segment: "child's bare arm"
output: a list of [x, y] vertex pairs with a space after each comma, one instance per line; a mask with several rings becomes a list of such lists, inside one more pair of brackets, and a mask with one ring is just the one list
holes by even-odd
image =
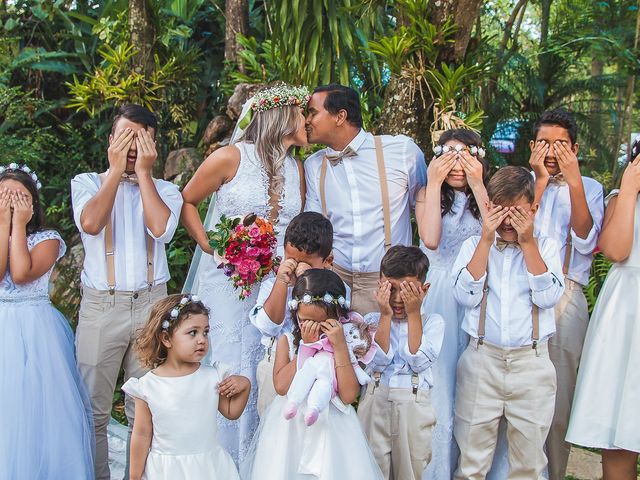
[[243, 376], [233, 375], [228, 377], [218, 385], [219, 399], [218, 410], [222, 415], [231, 420], [235, 420], [239, 418], [244, 410], [250, 393], [251, 385], [249, 379]]
[[131, 437], [130, 452], [130, 480], [140, 480], [144, 472], [148, 454], [152, 440], [153, 434], [152, 415], [147, 403], [139, 398], [135, 398], [135, 421]]
[[273, 379], [275, 391], [280, 395], [286, 395], [290, 385], [296, 372], [296, 365], [297, 357], [294, 357], [291, 361], [289, 358], [289, 343], [287, 337], [283, 335], [278, 340], [273, 372]]

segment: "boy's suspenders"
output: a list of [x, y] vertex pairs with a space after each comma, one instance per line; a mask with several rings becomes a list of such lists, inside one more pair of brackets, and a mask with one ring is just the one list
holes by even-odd
[[572, 255], [572, 247], [571, 224], [569, 224], [568, 234], [565, 243], [565, 252], [563, 264], [563, 273], [565, 276], [568, 274], [570, 262]]
[[[390, 209], [388, 187], [381, 136], [374, 136], [377, 165], [379, 176], [383, 211], [384, 231], [384, 248], [385, 252], [390, 248], [391, 243]], [[328, 166], [328, 158], [324, 156], [321, 166], [319, 184], [319, 189], [322, 211], [323, 215], [328, 218], [328, 213], [326, 201], [325, 185], [326, 181], [326, 174]]]
[[[115, 293], [115, 273], [114, 252], [115, 254], [112, 218], [111, 212], [105, 228], [105, 252], [107, 280], [109, 294], [112, 295]], [[154, 241], [145, 229], [146, 238], [147, 272], [147, 281], [149, 292], [153, 286], [154, 278], [153, 258], [154, 250]], [[106, 173], [101, 173], [99, 177], [102, 185], [106, 177]]]
[[[486, 317], [488, 290], [488, 268], [487, 268], [485, 281], [483, 287], [483, 293], [481, 302], [478, 329], [478, 345], [484, 344]], [[538, 352], [537, 347], [539, 339], [539, 307], [532, 302], [532, 348]]]

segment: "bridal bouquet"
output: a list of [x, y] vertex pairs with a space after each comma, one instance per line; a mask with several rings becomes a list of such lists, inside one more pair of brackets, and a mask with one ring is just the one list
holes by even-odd
[[219, 222], [215, 226], [215, 230], [208, 232], [209, 244], [214, 251], [214, 256], [219, 263], [219, 267], [229, 277], [235, 289], [240, 291], [239, 296], [240, 300], [246, 299], [251, 293], [253, 286], [278, 267], [281, 259], [275, 255], [277, 243], [277, 239], [272, 224], [263, 218], [251, 213], [243, 218], [237, 217], [232, 218], [222, 215]]

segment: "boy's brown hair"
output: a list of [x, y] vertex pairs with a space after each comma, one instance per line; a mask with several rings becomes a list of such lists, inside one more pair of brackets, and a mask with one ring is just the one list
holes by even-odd
[[508, 205], [512, 204], [523, 196], [529, 203], [533, 203], [535, 198], [535, 188], [533, 176], [526, 168], [519, 166], [507, 166], [499, 169], [491, 178], [487, 186], [487, 191], [488, 197], [495, 205]]
[[[147, 323], [140, 331], [135, 343], [136, 354], [142, 366], [149, 369], [155, 368], [165, 362], [167, 358], [167, 349], [162, 340], [166, 338], [170, 338], [176, 328], [191, 315], [203, 314], [208, 316], [209, 312], [208, 308], [200, 301], [190, 301], [179, 309], [177, 318], [171, 318], [171, 311], [179, 306], [182, 299], [188, 296], [183, 294], [174, 294], [156, 302], [152, 308]], [[163, 324], [166, 320], [169, 326], [165, 329]]]
[[390, 278], [401, 278], [411, 276], [415, 277], [422, 282], [426, 281], [426, 276], [429, 266], [428, 258], [420, 248], [413, 246], [407, 246], [397, 245], [390, 248], [385, 254], [381, 262], [380, 270], [383, 276]]

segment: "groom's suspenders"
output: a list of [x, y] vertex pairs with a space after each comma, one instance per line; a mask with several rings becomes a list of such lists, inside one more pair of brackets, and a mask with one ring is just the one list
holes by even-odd
[[[391, 244], [390, 209], [388, 187], [381, 137], [374, 136], [377, 163], [380, 185], [383, 211], [384, 231], [384, 248], [386, 252], [390, 248]], [[328, 212], [326, 202], [325, 186], [326, 180], [326, 174], [328, 166], [328, 160], [325, 155], [322, 162], [320, 174], [320, 197], [323, 215], [328, 218]]]
[[[114, 243], [112, 216], [110, 212], [109, 218], [105, 227], [105, 250], [107, 281], [109, 292], [112, 296], [115, 292], [115, 282]], [[154, 280], [153, 256], [154, 252], [154, 241], [147, 231], [146, 233], [147, 273], [147, 282], [149, 291], [151, 290]], [[103, 172], [99, 177], [102, 185], [106, 176]]]

